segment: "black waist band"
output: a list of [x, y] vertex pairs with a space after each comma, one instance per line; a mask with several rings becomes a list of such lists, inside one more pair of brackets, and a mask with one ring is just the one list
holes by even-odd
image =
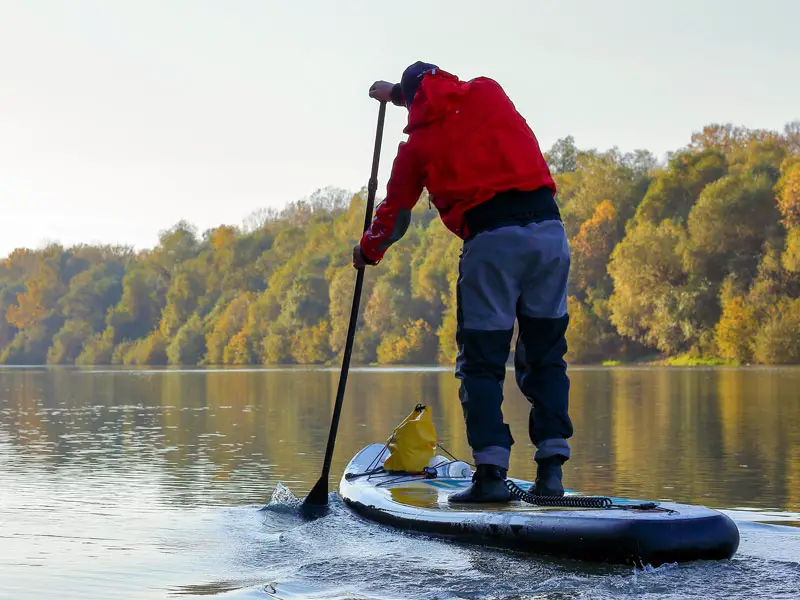
[[561, 220], [560, 213], [551, 188], [543, 187], [532, 191], [524, 191], [512, 190], [500, 193], [479, 205], [472, 208], [465, 212], [464, 217], [470, 239], [481, 232], [511, 225], [522, 225], [549, 220]]

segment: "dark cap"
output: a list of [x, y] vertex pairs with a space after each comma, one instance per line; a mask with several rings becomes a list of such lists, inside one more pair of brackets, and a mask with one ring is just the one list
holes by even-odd
[[424, 75], [428, 72], [435, 71], [439, 66], [418, 61], [408, 67], [403, 73], [400, 84], [404, 100], [407, 108], [409, 108]]

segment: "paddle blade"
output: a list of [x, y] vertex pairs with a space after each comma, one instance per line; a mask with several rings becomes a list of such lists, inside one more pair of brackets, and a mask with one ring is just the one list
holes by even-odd
[[327, 477], [322, 477], [314, 486], [299, 508], [299, 512], [302, 517], [308, 519], [315, 519], [324, 516], [328, 511], [328, 494]]
[[326, 479], [324, 477], [319, 479], [303, 502], [304, 505], [321, 506], [326, 506], [328, 503], [328, 487]]

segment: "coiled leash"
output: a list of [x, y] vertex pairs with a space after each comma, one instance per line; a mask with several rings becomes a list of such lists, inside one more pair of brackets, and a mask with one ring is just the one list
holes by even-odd
[[642, 510], [674, 513], [674, 510], [661, 507], [656, 502], [648, 502], [636, 504], [614, 504], [611, 498], [596, 496], [536, 496], [524, 490], [507, 478], [504, 483], [514, 498], [538, 506], [599, 509], [610, 510]]
[[524, 490], [507, 478], [504, 483], [513, 496], [517, 499], [538, 506], [587, 508], [606, 509], [613, 507], [613, 501], [607, 497], [579, 496], [535, 496]]

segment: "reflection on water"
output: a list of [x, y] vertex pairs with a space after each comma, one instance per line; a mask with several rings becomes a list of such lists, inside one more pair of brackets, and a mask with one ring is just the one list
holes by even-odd
[[[323, 457], [338, 377], [337, 370], [207, 371], [115, 371], [0, 369], [0, 598], [35, 598], [58, 592], [58, 598], [157, 598], [173, 595], [223, 595], [246, 588], [257, 597], [267, 597], [264, 584], [296, 574], [308, 538], [287, 533], [275, 513], [266, 518], [253, 507], [267, 501], [279, 480], [301, 498], [316, 481]], [[739, 510], [737, 521], [771, 521], [792, 524], [800, 510], [800, 369], [573, 369], [571, 403], [574, 424], [573, 459], [565, 466], [565, 484], [582, 492], [673, 500]], [[382, 441], [420, 400], [432, 407], [439, 440], [454, 454], [469, 459], [456, 383], [451, 371], [354, 371], [349, 378], [331, 477], [332, 491], [349, 457], [369, 442]], [[340, 566], [330, 573], [318, 565], [302, 563], [326, 589], [338, 589], [345, 559], [370, 561], [364, 540], [373, 535], [383, 561], [397, 550], [404, 557], [400, 570], [416, 568], [408, 556], [407, 539], [360, 522], [341, 508], [333, 520], [301, 526], [307, 537], [317, 529], [344, 524], [361, 532], [346, 549], [338, 542], [324, 559]], [[527, 433], [527, 405], [509, 377], [504, 411], [517, 441], [512, 451], [512, 475], [530, 479], [536, 474]], [[797, 529], [789, 528], [785, 538], [771, 537], [777, 559], [800, 561]], [[414, 541], [416, 551], [443, 552], [441, 543]], [[450, 574], [442, 572], [439, 596], [452, 597]], [[545, 579], [552, 576], [545, 562], [537, 562]], [[768, 561], [771, 551], [760, 548], [757, 554]], [[747, 551], [747, 530], [743, 529], [743, 550]]]

